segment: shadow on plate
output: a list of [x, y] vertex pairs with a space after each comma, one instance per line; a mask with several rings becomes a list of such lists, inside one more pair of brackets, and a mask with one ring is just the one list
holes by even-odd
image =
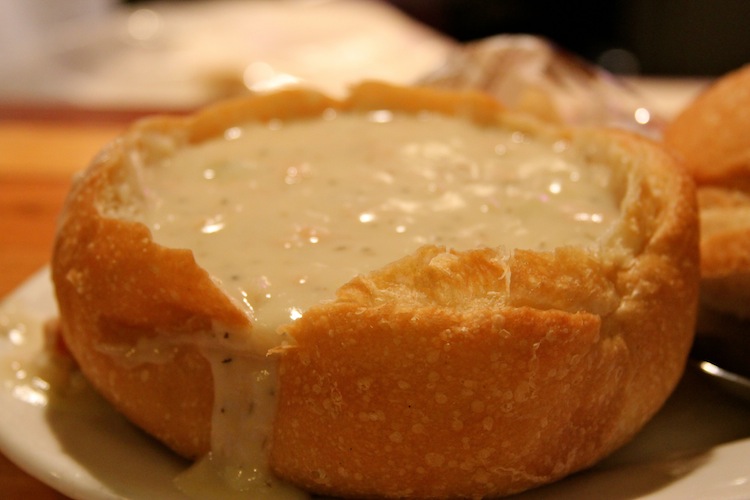
[[[591, 469], [573, 475], [557, 483], [514, 496], [514, 500], [538, 500], [549, 499], [562, 500], [588, 498], [606, 498], [610, 500], [626, 500], [657, 494], [711, 463], [715, 454], [714, 449], [718, 446], [750, 437], [750, 406], [742, 400], [730, 397], [695, 370], [689, 367], [674, 393], [661, 410], [631, 442]], [[668, 498], [682, 498], [677, 492]]]
[[83, 498], [157, 498], [166, 500], [187, 499], [173, 484], [173, 478], [188, 467], [188, 463], [133, 425], [117, 412], [87, 385], [82, 391], [71, 398], [51, 397], [45, 414], [50, 429], [57, 438], [62, 451], [82, 469], [91, 476], [91, 480], [84, 479], [72, 485], [73, 491]]

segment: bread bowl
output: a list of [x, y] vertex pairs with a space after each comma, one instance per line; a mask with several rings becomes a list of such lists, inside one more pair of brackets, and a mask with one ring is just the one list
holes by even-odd
[[[656, 143], [621, 131], [559, 129], [507, 111], [483, 94], [400, 87], [372, 82], [356, 86], [345, 100], [335, 100], [309, 90], [290, 90], [218, 104], [187, 118], [159, 117], [139, 122], [102, 152], [76, 181], [61, 216], [52, 262], [62, 336], [86, 377], [125, 416], [178, 453], [199, 462], [178, 481], [184, 490], [204, 492], [214, 480], [250, 494], [257, 488], [289, 493], [286, 484], [311, 493], [349, 497], [480, 497], [506, 495], [544, 484], [591, 465], [632, 438], [661, 406], [681, 376], [693, 334], [698, 284], [697, 216], [693, 182]], [[238, 220], [253, 221], [237, 236], [246, 238], [228, 271], [221, 262], [238, 243], [202, 246], [201, 239], [215, 241]], [[320, 279], [328, 282], [311, 295], [267, 309], [273, 297]], [[265, 274], [289, 253], [325, 247], [324, 255], [296, 253], [278, 269], [297, 284], [279, 287]], [[331, 201], [340, 193], [354, 228], [369, 228], [353, 237]], [[260, 271], [238, 291], [232, 284], [238, 269], [248, 273], [260, 255]], [[217, 207], [187, 221], [186, 213], [212, 199]], [[229, 202], [222, 196], [242, 183], [250, 193]], [[263, 178], [281, 185], [281, 191], [263, 194]], [[471, 218], [440, 230], [452, 213]], [[307, 202], [290, 212], [289, 192]], [[317, 178], [327, 191], [304, 191]], [[267, 199], [260, 208], [246, 211], [244, 203]], [[387, 230], [369, 232], [372, 220], [382, 221]], [[224, 174], [230, 180], [214, 191], [213, 182]], [[286, 239], [276, 237], [278, 228], [292, 228]], [[349, 269], [347, 262], [361, 262], [365, 268]]]
[[664, 142], [686, 167], [697, 182], [701, 225], [701, 263], [702, 275], [701, 292], [702, 304], [712, 311], [744, 319], [750, 318], [750, 201], [750, 136], [747, 132], [750, 128], [750, 64], [730, 72], [713, 82], [667, 125], [664, 131]]

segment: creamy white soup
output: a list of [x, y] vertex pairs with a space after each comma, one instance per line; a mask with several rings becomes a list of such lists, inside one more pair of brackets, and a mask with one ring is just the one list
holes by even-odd
[[522, 133], [475, 125], [465, 121], [429, 114], [415, 116], [379, 111], [364, 115], [332, 113], [327, 119], [255, 124], [227, 130], [223, 137], [179, 150], [166, 160], [143, 171], [150, 197], [142, 219], [152, 230], [156, 241], [167, 246], [192, 248], [197, 259], [249, 313], [258, 329], [271, 330], [298, 317], [311, 305], [333, 297], [336, 288], [358, 274], [376, 269], [429, 243], [460, 250], [483, 246], [548, 250], [561, 245], [595, 245], [600, 234], [618, 214], [617, 201], [609, 189], [610, 169], [585, 163], [567, 154], [565, 142], [548, 143], [529, 139]]
[[[619, 216], [609, 167], [585, 162], [564, 141], [548, 142], [528, 137], [522, 132], [478, 125], [463, 120], [432, 114], [411, 115], [377, 111], [362, 114], [329, 112], [321, 119], [250, 124], [226, 130], [222, 137], [179, 148], [159, 162], [143, 166], [134, 161], [145, 196], [144, 206], [133, 215], [151, 229], [155, 241], [166, 246], [192, 249], [196, 259], [251, 318], [257, 346], [280, 345], [279, 327], [299, 318], [311, 305], [334, 298], [336, 289], [356, 275], [376, 269], [429, 243], [459, 250], [481, 247], [522, 248], [544, 250], [570, 244], [597, 248], [598, 240]], [[213, 414], [212, 455], [179, 480], [183, 490], [219, 498], [213, 477], [230, 484], [230, 491], [253, 491], [255, 495], [296, 495], [270, 478], [265, 458], [274, 411], [275, 364], [261, 356], [230, 364], [222, 363], [225, 354], [206, 351], [214, 373], [217, 406]], [[249, 405], [264, 409], [249, 417], [238, 409]]]

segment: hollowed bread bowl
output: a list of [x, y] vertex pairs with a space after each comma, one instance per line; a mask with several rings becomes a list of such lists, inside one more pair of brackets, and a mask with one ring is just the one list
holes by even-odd
[[[339, 101], [309, 90], [288, 90], [221, 103], [187, 117], [158, 117], [138, 122], [102, 152], [76, 180], [61, 217], [52, 266], [64, 340], [92, 385], [130, 420], [180, 454], [196, 460], [209, 454], [215, 469], [241, 471], [251, 463], [266, 476], [313, 493], [346, 497], [481, 497], [505, 495], [550, 482], [594, 464], [631, 439], [664, 403], [682, 374], [693, 335], [699, 278], [696, 203], [692, 181], [659, 146], [631, 134], [607, 130], [554, 128], [508, 112], [484, 95], [365, 83], [353, 88], [349, 97]], [[310, 125], [347, 117], [421, 117], [409, 127], [430, 127], [435, 116], [522, 143], [537, 143], [585, 169], [593, 165], [608, 178], [601, 188], [615, 205], [615, 216], [586, 244], [558, 244], [546, 249], [513, 247], [510, 230], [490, 228], [486, 243], [462, 249], [427, 241], [336, 284], [335, 291], [262, 334], [248, 306], [188, 248], [173, 248], [154, 241], [159, 232], [142, 221], [148, 206], [162, 195], [149, 182], [152, 170], [211, 142], [222, 150], [244, 123], [280, 129], [300, 121]], [[324, 134], [322, 150], [332, 151], [349, 143], [346, 130], [337, 135]], [[240, 253], [253, 256], [259, 236], [250, 226]], [[165, 192], [182, 186], [179, 174], [162, 185]], [[554, 198], [546, 187], [538, 193], [548, 205]], [[284, 251], [262, 257], [271, 265]], [[233, 487], [252, 490], [249, 480]], [[220, 256], [227, 247], [209, 250]]]

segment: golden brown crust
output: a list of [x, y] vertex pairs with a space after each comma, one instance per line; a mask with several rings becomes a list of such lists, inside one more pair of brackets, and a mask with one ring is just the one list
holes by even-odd
[[[65, 342], [77, 360], [83, 372], [96, 388], [130, 419], [180, 452], [189, 456], [207, 448], [212, 402], [211, 374], [207, 363], [193, 346], [178, 341], [163, 358], [143, 365], [134, 360], [131, 367], [124, 358], [127, 352], [149, 338], [176, 337], [204, 331], [215, 318], [231, 324], [246, 320], [212, 284], [208, 274], [197, 267], [190, 251], [164, 249], [154, 244], [147, 229], [139, 224], [102, 217], [97, 209], [98, 201], [109, 184], [118, 182], [116, 177], [124, 153], [122, 143], [117, 143], [100, 158], [99, 162], [77, 181], [67, 201], [61, 220], [52, 265], [53, 275]], [[178, 411], [184, 415], [170, 419], [152, 419], [154, 412], [172, 415]], [[181, 401], [181, 407], [174, 407], [175, 401]], [[189, 386], [183, 380], [192, 380]]]
[[566, 138], [587, 158], [612, 165], [620, 179], [623, 217], [600, 254], [571, 247], [550, 252], [478, 250], [458, 252], [427, 246], [393, 264], [344, 284], [333, 302], [313, 307], [288, 328], [297, 344], [280, 352], [280, 395], [269, 460], [277, 475], [319, 493], [354, 496], [477, 496], [507, 494], [553, 480], [592, 464], [631, 438], [662, 404], [681, 375], [692, 336], [697, 296], [697, 220], [693, 184], [657, 146], [635, 136], [605, 131], [563, 131], [501, 114], [499, 105], [485, 96], [368, 84], [355, 88], [349, 101], [338, 103], [313, 92], [297, 91], [223, 104], [185, 119], [154, 119], [138, 124], [102, 155], [77, 182], [62, 217], [52, 265], [64, 339], [92, 383], [130, 419], [185, 456], [197, 456], [209, 450], [212, 397], [211, 369], [198, 347], [219, 323], [234, 332], [251, 330], [250, 321], [194, 262], [191, 252], [156, 246], [144, 226], [116, 218], [117, 210], [137, 205], [138, 189], [123, 172], [124, 157], [137, 148], [147, 157], [163, 155], [142, 137], [151, 133], [175, 143], [199, 142], [243, 121], [319, 114], [326, 108], [431, 110], [468, 116], [483, 123], [510, 123], [532, 133]]
[[702, 234], [700, 246], [701, 252], [701, 296], [703, 305], [717, 312], [733, 315], [740, 318], [750, 318], [750, 230], [750, 195], [740, 190], [728, 189], [720, 187], [706, 186], [698, 188], [698, 194]]
[[750, 317], [750, 207], [750, 86], [750, 64], [731, 72], [717, 80], [684, 109], [665, 129], [664, 142], [679, 158], [697, 181], [701, 224], [701, 290], [702, 304], [715, 311], [745, 318]]
[[750, 128], [750, 65], [746, 65], [720, 78], [698, 96], [664, 129], [664, 143], [678, 153], [682, 160], [699, 184], [725, 184], [731, 179], [736, 187], [737, 182], [747, 186], [750, 179], [750, 137], [747, 133]]

